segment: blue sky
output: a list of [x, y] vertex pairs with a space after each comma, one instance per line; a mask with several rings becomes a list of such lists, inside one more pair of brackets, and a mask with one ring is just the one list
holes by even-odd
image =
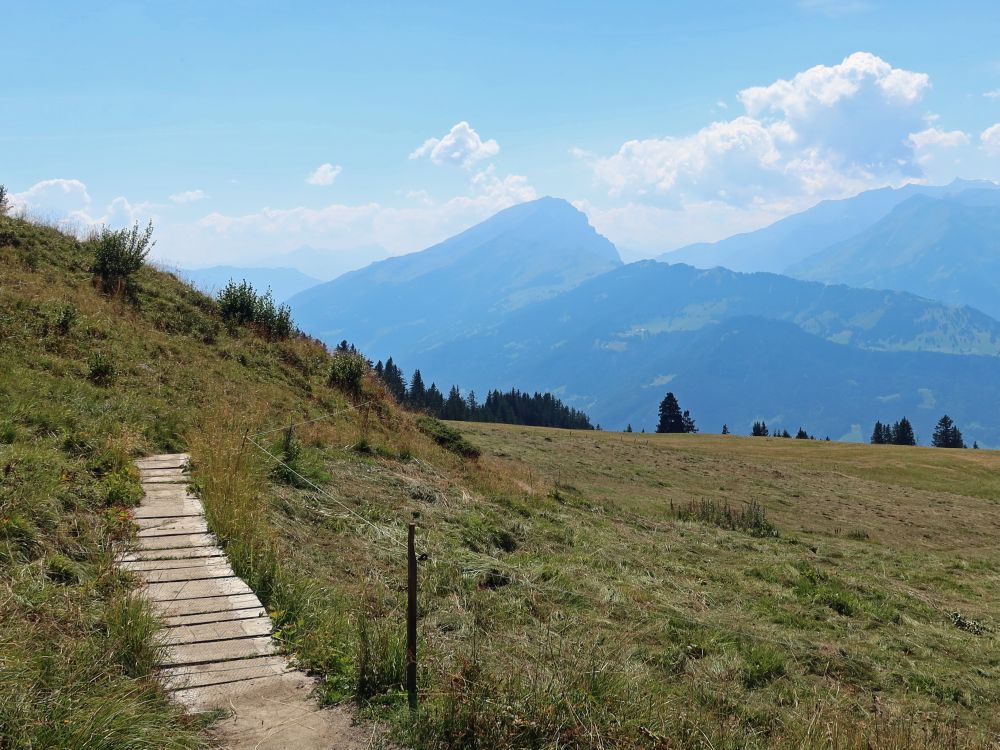
[[955, 176], [1000, 179], [1000, 112], [1000, 3], [793, 0], [762, 3], [437, 3], [431, 9], [408, 3], [5, 3], [0, 96], [0, 178], [29, 212], [80, 226], [153, 218], [158, 227], [158, 256], [187, 265], [271, 262], [276, 255], [304, 244], [364, 258], [419, 249], [516, 202], [545, 194], [571, 199], [630, 259], [756, 227], [821, 200], [909, 180], [948, 181]]

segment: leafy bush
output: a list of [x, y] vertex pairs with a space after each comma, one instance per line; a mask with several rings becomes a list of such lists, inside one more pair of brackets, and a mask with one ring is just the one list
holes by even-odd
[[108, 356], [101, 352], [93, 352], [90, 357], [89, 362], [89, 371], [88, 378], [95, 384], [101, 386], [108, 386], [112, 384], [117, 376], [117, 371], [114, 364]]
[[4, 184], [0, 184], [0, 216], [5, 215], [8, 213], [10, 206], [8, 192]]
[[130, 294], [135, 293], [131, 278], [143, 265], [145, 260], [155, 243], [152, 239], [153, 227], [151, 220], [143, 231], [137, 221], [130, 229], [112, 230], [104, 226], [92, 241], [94, 245], [94, 260], [91, 271], [99, 278], [103, 290], [107, 293], [117, 294], [123, 292]]
[[264, 294], [258, 294], [252, 285], [245, 280], [239, 283], [230, 280], [220, 293], [218, 299], [220, 314], [229, 325], [247, 325], [255, 328], [265, 337], [273, 339], [284, 339], [291, 335], [293, 329], [290, 308], [286, 305], [277, 305], [269, 288]]
[[481, 455], [481, 450], [476, 446], [465, 439], [459, 431], [442, 423], [438, 420], [431, 417], [419, 417], [416, 422], [419, 430], [434, 440], [437, 444], [450, 451], [465, 458], [476, 459]]
[[338, 388], [351, 397], [358, 398], [361, 394], [363, 377], [367, 367], [364, 358], [357, 353], [343, 352], [337, 352], [333, 358], [329, 376], [329, 385]]

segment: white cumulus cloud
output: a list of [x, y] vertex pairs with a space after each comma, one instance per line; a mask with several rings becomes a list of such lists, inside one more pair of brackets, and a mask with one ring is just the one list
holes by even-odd
[[204, 199], [208, 197], [204, 191], [199, 189], [184, 191], [169, 196], [170, 200], [175, 203], [182, 204], [196, 202]]
[[83, 230], [102, 225], [121, 227], [150, 218], [153, 206], [149, 203], [132, 204], [125, 196], [116, 197], [101, 210], [95, 211], [92, 199], [85, 184], [81, 180], [60, 178], [40, 181], [26, 190], [11, 195], [11, 201], [14, 208], [43, 219], [52, 221], [67, 230]]
[[980, 136], [981, 143], [989, 155], [993, 156], [1000, 156], [1000, 123], [996, 123], [983, 131]]
[[447, 163], [459, 165], [465, 168], [470, 168], [478, 161], [490, 158], [499, 153], [500, 147], [496, 140], [491, 139], [484, 141], [475, 129], [466, 121], [461, 121], [453, 126], [447, 134], [440, 138], [429, 138], [408, 156], [412, 160], [426, 157], [438, 165]]
[[806, 200], [841, 196], [877, 185], [894, 184], [923, 177], [912, 133], [926, 147], [936, 135], [939, 147], [958, 138], [957, 131], [927, 133], [925, 115], [919, 106], [930, 81], [926, 74], [897, 68], [871, 53], [857, 52], [835, 65], [817, 65], [792, 77], [738, 92], [745, 113], [727, 121], [715, 122], [690, 135], [632, 140], [624, 143], [614, 155], [592, 161], [595, 174], [613, 197], [625, 197], [672, 206], [717, 202], [740, 207], [771, 207]]
[[307, 184], [318, 186], [328, 186], [332, 184], [343, 170], [340, 165], [334, 165], [330, 163], [324, 163], [311, 173], [305, 180]]

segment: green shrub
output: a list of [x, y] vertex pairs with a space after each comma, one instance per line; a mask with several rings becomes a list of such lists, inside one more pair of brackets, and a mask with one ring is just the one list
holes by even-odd
[[108, 356], [101, 352], [93, 352], [90, 357], [89, 362], [89, 372], [88, 377], [90, 381], [99, 386], [108, 386], [112, 384], [117, 376], [117, 371], [114, 364]]
[[136, 507], [143, 499], [143, 491], [141, 485], [133, 472], [126, 469], [121, 469], [108, 475], [104, 481], [105, 501], [108, 506]]
[[293, 328], [290, 308], [286, 305], [277, 305], [269, 288], [264, 294], [258, 294], [252, 285], [245, 280], [239, 283], [230, 280], [220, 293], [218, 300], [220, 314], [230, 326], [243, 325], [253, 327], [266, 337], [272, 339], [284, 339], [291, 335]]
[[776, 527], [767, 520], [765, 508], [754, 500], [747, 503], [740, 509], [735, 509], [727, 503], [720, 504], [710, 500], [692, 501], [686, 505], [675, 509], [671, 501], [671, 512], [679, 521], [698, 522], [730, 530], [738, 530], [760, 538], [778, 537], [779, 533]]
[[363, 377], [367, 368], [367, 364], [362, 356], [356, 353], [338, 352], [333, 357], [328, 380], [331, 387], [335, 387], [341, 390], [346, 394], [354, 398], [361, 396]]
[[444, 448], [465, 458], [476, 459], [481, 455], [481, 451], [477, 446], [466, 440], [459, 431], [432, 417], [418, 417], [417, 422], [418, 429]]
[[4, 185], [0, 183], [0, 216], [6, 215], [10, 208], [10, 204], [8, 191]]
[[92, 241], [94, 248], [94, 259], [92, 270], [100, 281], [102, 289], [107, 293], [133, 293], [132, 277], [142, 267], [147, 256], [156, 243], [151, 239], [154, 227], [151, 220], [143, 231], [137, 221], [132, 227], [119, 230], [112, 230], [104, 226]]

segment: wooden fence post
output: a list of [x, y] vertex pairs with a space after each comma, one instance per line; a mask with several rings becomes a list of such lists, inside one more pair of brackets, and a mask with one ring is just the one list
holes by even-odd
[[408, 526], [408, 570], [407, 593], [407, 649], [406, 672], [406, 685], [410, 710], [415, 711], [417, 707], [417, 562], [414, 543], [415, 533], [415, 523], [411, 522]]

